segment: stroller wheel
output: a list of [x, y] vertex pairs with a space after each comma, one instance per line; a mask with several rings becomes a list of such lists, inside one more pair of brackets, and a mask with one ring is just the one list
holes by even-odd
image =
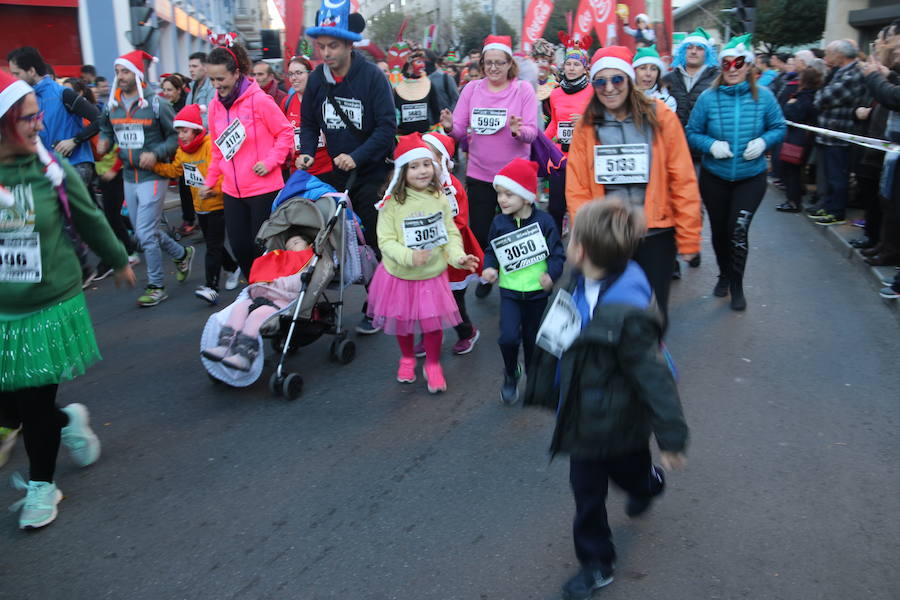
[[348, 364], [354, 360], [356, 352], [355, 342], [351, 340], [343, 340], [338, 342], [333, 352], [334, 357], [339, 363], [344, 365]]
[[302, 393], [304, 381], [302, 377], [296, 373], [290, 373], [285, 379], [282, 385], [282, 392], [286, 399], [291, 400], [296, 400]]
[[270, 393], [276, 396], [281, 395], [282, 391], [282, 387], [285, 380], [279, 377], [278, 376], [277, 372], [273, 372], [269, 379], [268, 385]]

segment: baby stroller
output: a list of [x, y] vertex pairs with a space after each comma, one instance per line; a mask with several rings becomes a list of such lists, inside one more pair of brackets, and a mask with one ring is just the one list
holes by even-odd
[[[326, 333], [335, 336], [330, 348], [330, 358], [342, 364], [351, 363], [356, 353], [355, 343], [348, 339], [342, 321], [343, 295], [345, 286], [364, 280], [360, 258], [359, 234], [354, 235], [355, 224], [349, 211], [349, 199], [346, 194], [331, 193], [314, 200], [301, 197], [285, 199], [260, 228], [256, 238], [268, 251], [285, 249], [285, 243], [291, 235], [303, 234], [310, 239], [314, 238], [312, 259], [303, 269], [300, 290], [296, 299], [267, 318], [260, 327], [259, 338], [260, 350], [249, 371], [241, 372], [205, 358], [201, 359], [212, 380], [236, 387], [247, 387], [258, 379], [263, 369], [263, 339], [269, 339], [278, 356], [276, 367], [269, 379], [269, 390], [274, 395], [281, 395], [290, 400], [298, 399], [303, 389], [303, 377], [297, 372], [285, 372], [285, 359], [302, 347], [310, 344]], [[230, 306], [209, 318], [201, 343], [201, 350], [215, 345], [219, 331], [228, 319]], [[245, 289], [235, 302], [247, 299], [250, 293]]]

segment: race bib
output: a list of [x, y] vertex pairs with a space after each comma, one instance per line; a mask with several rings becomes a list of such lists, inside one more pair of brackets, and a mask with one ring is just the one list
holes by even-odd
[[123, 123], [114, 125], [114, 130], [117, 140], [118, 146], [123, 149], [130, 150], [137, 150], [144, 147], [145, 138], [143, 125], [136, 123]]
[[196, 164], [190, 163], [182, 163], [185, 184], [191, 187], [200, 188], [205, 187], [205, 181]]
[[295, 127], [293, 131], [294, 135], [294, 139], [295, 151], [299, 152], [301, 148], [300, 131], [301, 131], [299, 127]]
[[450, 205], [451, 211], [451, 216], [456, 217], [459, 213], [459, 206], [456, 197], [455, 191], [452, 186], [443, 186], [443, 191]]
[[425, 250], [434, 248], [448, 243], [449, 239], [443, 218], [443, 212], [438, 212], [426, 217], [414, 217], [403, 219], [404, 240], [406, 247], [415, 250]]
[[571, 142], [574, 130], [574, 126], [572, 122], [559, 122], [557, 130], [557, 138], [560, 144], [570, 144]]
[[510, 273], [540, 262], [548, 258], [550, 254], [545, 238], [538, 223], [533, 223], [525, 227], [516, 230], [492, 240], [491, 244], [501, 268], [506, 273]]
[[426, 103], [422, 102], [423, 103], [405, 104], [401, 106], [401, 123], [407, 123], [426, 121], [428, 118], [428, 109]]
[[225, 161], [230, 161], [240, 148], [246, 139], [246, 132], [245, 128], [239, 119], [235, 118], [216, 140], [215, 143], [219, 149]]
[[503, 108], [473, 108], [471, 115], [471, 125], [472, 129], [476, 134], [485, 135], [491, 135], [496, 133], [505, 127], [507, 122], [507, 109]]
[[42, 271], [39, 232], [13, 233], [0, 234], [0, 282], [23, 283], [39, 283], [42, 279]]
[[599, 184], [622, 184], [647, 183], [649, 174], [648, 144], [624, 144], [622, 145], [594, 145], [594, 162], [595, 182]]
[[560, 359], [563, 354], [574, 342], [578, 337], [581, 331], [581, 316], [571, 295], [566, 290], [560, 290], [547, 312], [537, 334], [536, 344], [543, 349]]
[[[347, 116], [352, 124], [358, 129], [362, 129], [363, 115], [363, 109], [361, 100], [353, 98], [346, 98], [336, 97], [335, 100]], [[345, 129], [346, 125], [329, 100], [326, 99], [323, 103], [323, 117], [325, 129]]]
[[323, 133], [320, 132], [320, 136], [319, 136], [317, 148], [324, 148], [326, 144], [325, 138]]

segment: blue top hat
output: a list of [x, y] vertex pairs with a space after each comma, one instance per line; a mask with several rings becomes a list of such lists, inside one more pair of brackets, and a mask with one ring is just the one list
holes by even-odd
[[316, 26], [307, 30], [306, 33], [309, 37], [314, 38], [324, 35], [356, 42], [362, 40], [361, 32], [365, 29], [365, 19], [357, 13], [350, 14], [351, 6], [350, 0], [322, 0], [321, 8], [316, 15]]

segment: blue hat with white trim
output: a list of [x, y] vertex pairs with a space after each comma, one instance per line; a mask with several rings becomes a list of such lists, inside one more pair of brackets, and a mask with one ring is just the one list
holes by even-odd
[[350, 0], [322, 0], [321, 7], [316, 15], [316, 26], [307, 30], [305, 34], [312, 38], [316, 38], [320, 36], [329, 36], [355, 42], [362, 40], [362, 32], [365, 28], [365, 19], [357, 13], [351, 13], [351, 5]]

